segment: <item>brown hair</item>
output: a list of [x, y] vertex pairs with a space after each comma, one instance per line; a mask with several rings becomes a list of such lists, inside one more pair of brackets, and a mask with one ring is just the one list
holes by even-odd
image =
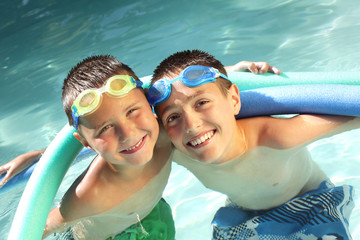
[[62, 98], [62, 103], [70, 125], [73, 125], [73, 121], [71, 108], [74, 101], [79, 94], [83, 91], [87, 89], [94, 88], [100, 88], [105, 82], [109, 78], [115, 75], [131, 75], [134, 79], [139, 80], [131, 68], [125, 64], [115, 59], [115, 57], [108, 55], [98, 55], [96, 56], [92, 56], [84, 59], [71, 69], [64, 81], [63, 87]]

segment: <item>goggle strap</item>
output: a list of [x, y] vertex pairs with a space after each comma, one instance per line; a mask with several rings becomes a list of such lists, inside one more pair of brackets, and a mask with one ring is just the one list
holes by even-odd
[[75, 116], [74, 112], [72, 112], [73, 124], [76, 130], [77, 130], [78, 126], [78, 122], [79, 118], [78, 116]]
[[142, 88], [143, 82], [141, 81], [136, 80], [136, 87], [138, 88]]
[[166, 80], [164, 81], [168, 81], [169, 83], [170, 84], [171, 84], [176, 81], [180, 79], [182, 79], [181, 75], [180, 77], [175, 78], [171, 80], [164, 79]]
[[76, 106], [72, 106], [72, 112], [73, 124], [76, 130], [77, 130], [78, 126], [79, 116], [78, 110]]
[[220, 76], [221, 77], [225, 79], [230, 81], [228, 77], [222, 73], [219, 72]]

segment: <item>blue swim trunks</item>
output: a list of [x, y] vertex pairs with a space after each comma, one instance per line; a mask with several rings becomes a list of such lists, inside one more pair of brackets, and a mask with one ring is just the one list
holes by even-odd
[[322, 183], [318, 189], [309, 192], [301, 196], [292, 199], [280, 206], [266, 211], [253, 211], [245, 210], [232, 204], [226, 206], [219, 209], [215, 215], [212, 223], [213, 227], [213, 239], [220, 240], [238, 240], [242, 239], [277, 240], [307, 240], [338, 239], [345, 240], [352, 239], [349, 230], [349, 217], [354, 206], [353, 197], [353, 187], [346, 185], [337, 187], [328, 180]]

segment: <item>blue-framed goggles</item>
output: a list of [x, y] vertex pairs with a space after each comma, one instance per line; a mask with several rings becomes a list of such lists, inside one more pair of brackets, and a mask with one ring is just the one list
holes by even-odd
[[149, 88], [147, 95], [148, 102], [153, 106], [156, 106], [168, 99], [171, 93], [171, 84], [179, 79], [184, 84], [189, 87], [196, 87], [208, 83], [216, 81], [216, 78], [221, 77], [228, 80], [227, 76], [221, 73], [216, 69], [212, 67], [203, 66], [199, 65], [194, 65], [188, 67], [182, 71], [178, 77], [173, 79], [174, 80], [162, 79], [157, 81], [152, 85]]
[[78, 126], [79, 117], [88, 115], [94, 112], [98, 109], [101, 104], [102, 100], [102, 94], [105, 92], [108, 96], [115, 97], [120, 97], [126, 94], [133, 89], [142, 87], [142, 82], [136, 80], [132, 77], [127, 75], [115, 75], [107, 80], [102, 87], [97, 89], [93, 88], [91, 89], [87, 89], [80, 93], [74, 101], [72, 107], [72, 114], [75, 130]]

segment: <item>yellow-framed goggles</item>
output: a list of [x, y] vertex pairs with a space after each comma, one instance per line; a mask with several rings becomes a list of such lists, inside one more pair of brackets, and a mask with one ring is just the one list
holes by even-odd
[[126, 94], [130, 91], [135, 88], [142, 88], [142, 82], [136, 80], [132, 77], [127, 75], [115, 75], [107, 80], [101, 88], [96, 89], [94, 88], [85, 90], [79, 94], [73, 103], [72, 108], [72, 114], [74, 122], [74, 126], [77, 130], [78, 124], [78, 120], [80, 116], [85, 116], [92, 113], [96, 111], [101, 104], [102, 100], [102, 94], [105, 93], [109, 96], [114, 97], [120, 97]]

